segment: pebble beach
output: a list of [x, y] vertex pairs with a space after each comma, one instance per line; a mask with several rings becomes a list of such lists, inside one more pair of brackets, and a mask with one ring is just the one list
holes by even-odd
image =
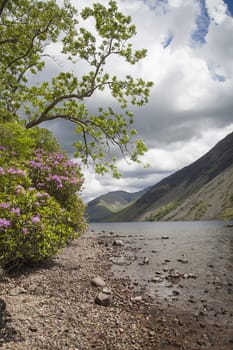
[[[26, 267], [22, 270], [1, 276], [0, 285], [0, 297], [6, 305], [0, 312], [0, 348], [4, 350], [86, 350], [90, 349], [115, 350], [148, 349], [165, 350], [233, 350], [233, 310], [223, 310], [221, 315], [216, 316], [215, 320], [208, 317], [208, 307], [205, 302], [200, 300], [200, 307], [190, 308], [180, 308], [176, 301], [180, 296], [180, 290], [174, 284], [173, 303], [164, 303], [150, 295], [147, 289], [130, 278], [126, 273], [121, 275], [114, 272], [114, 258], [121, 258], [119, 265], [126, 271], [129, 264], [128, 256], [133, 256], [129, 249], [116, 232], [97, 232], [89, 231], [65, 248], [53, 260], [36, 267]], [[193, 281], [197, 276], [182, 276], [180, 272], [164, 265], [165, 272], [170, 284], [178, 278]], [[146, 269], [150, 264], [150, 257], [145, 257], [137, 261], [138, 266]], [[152, 283], [161, 283], [161, 277], [158, 273]], [[233, 292], [229, 281], [228, 292]], [[184, 259], [179, 263], [184, 265], [188, 263]], [[190, 300], [189, 304], [195, 304], [195, 300]], [[222, 310], [216, 309], [216, 314]], [[163, 237], [164, 241], [169, 238]]]

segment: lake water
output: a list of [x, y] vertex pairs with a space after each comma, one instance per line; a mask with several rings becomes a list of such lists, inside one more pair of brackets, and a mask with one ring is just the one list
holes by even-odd
[[[123, 247], [118, 249], [112, 258], [113, 265], [112, 270], [116, 277], [129, 277], [134, 285], [144, 289], [144, 291], [152, 296], [155, 303], [165, 303], [194, 312], [207, 309], [209, 316], [212, 312], [212, 320], [220, 322], [232, 322], [233, 316], [233, 227], [227, 227], [225, 223], [221, 221], [202, 222], [144, 222], [122, 223], [105, 223], [91, 224], [90, 229], [100, 232], [114, 232], [123, 243]], [[172, 278], [175, 273], [176, 277]]]

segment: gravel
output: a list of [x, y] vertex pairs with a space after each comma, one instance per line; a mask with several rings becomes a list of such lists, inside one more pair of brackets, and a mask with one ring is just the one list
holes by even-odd
[[[78, 350], [98, 349], [105, 350], [161, 349], [172, 350], [176, 349], [185, 350], [229, 350], [233, 348], [233, 339], [227, 337], [220, 339], [215, 330], [208, 326], [199, 316], [185, 313], [181, 310], [169, 309], [164, 309], [162, 305], [154, 301], [128, 279], [115, 279], [110, 270], [115, 249], [124, 249], [124, 245], [114, 246], [114, 233], [107, 233], [97, 234], [93, 232], [87, 232], [66, 248], [52, 261], [37, 267], [26, 267], [21, 271], [6, 275], [2, 275], [0, 282], [0, 297], [6, 304], [6, 310], [0, 311], [0, 349], [7, 350]], [[100, 305], [94, 301], [99, 294], [102, 298], [109, 297], [110, 301]], [[94, 279], [105, 283], [92, 283]]]

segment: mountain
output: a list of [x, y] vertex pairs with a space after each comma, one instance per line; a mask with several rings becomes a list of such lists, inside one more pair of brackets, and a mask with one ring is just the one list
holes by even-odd
[[131, 193], [124, 191], [116, 191], [110, 192], [95, 199], [89, 202], [87, 206], [87, 212], [89, 220], [96, 222], [103, 221], [109, 217], [111, 217], [114, 213], [118, 212], [124, 208], [125, 208], [134, 202], [144, 194], [148, 189], [148, 188], [138, 192]]
[[198, 160], [169, 176], [158, 183], [151, 187], [142, 195], [130, 205], [116, 213], [105, 218], [104, 221], [143, 221], [172, 220], [216, 219], [223, 216], [233, 210], [233, 132], [215, 145], [211, 150]]
[[233, 217], [233, 166], [230, 166], [196, 192], [190, 196], [180, 205], [176, 208], [172, 210], [167, 214], [163, 218], [163, 220], [190, 220], [188, 221], [197, 220], [208, 220], [222, 218]]

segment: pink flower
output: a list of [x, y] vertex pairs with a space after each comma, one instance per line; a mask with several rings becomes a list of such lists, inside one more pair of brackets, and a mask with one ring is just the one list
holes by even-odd
[[43, 196], [43, 194], [39, 192], [37, 192], [36, 195], [37, 198], [42, 198]]
[[61, 180], [59, 176], [55, 174], [56, 175], [52, 175], [51, 179], [60, 183], [61, 181]]
[[77, 182], [78, 182], [76, 178], [71, 178], [70, 183], [73, 184], [77, 184]]
[[56, 155], [56, 159], [60, 160], [64, 159], [64, 155], [60, 153], [59, 153], [57, 154]]
[[19, 217], [20, 215], [20, 208], [16, 207], [18, 208], [12, 208], [11, 207], [10, 212], [14, 214], [14, 213], [18, 215]]
[[1, 204], [0, 202], [0, 207], [6, 209], [10, 207], [10, 204], [8, 203], [2, 202]]
[[9, 174], [16, 174], [17, 172], [18, 171], [14, 168], [9, 168], [8, 171]]
[[41, 162], [37, 162], [33, 160], [29, 162], [32, 167], [37, 168], [41, 168], [42, 164]]
[[34, 216], [31, 218], [32, 223], [36, 223], [40, 222], [40, 217], [38, 214]]
[[23, 193], [25, 193], [25, 190], [23, 186], [19, 185], [17, 185], [16, 190], [15, 189], [16, 194]]
[[28, 229], [27, 228], [23, 228], [22, 230], [23, 234], [27, 234], [28, 233]]
[[28, 190], [31, 192], [35, 190], [37, 188], [33, 187], [29, 187]]
[[0, 218], [0, 229], [1, 227], [4, 228], [8, 228], [11, 224], [12, 223], [8, 220]]

